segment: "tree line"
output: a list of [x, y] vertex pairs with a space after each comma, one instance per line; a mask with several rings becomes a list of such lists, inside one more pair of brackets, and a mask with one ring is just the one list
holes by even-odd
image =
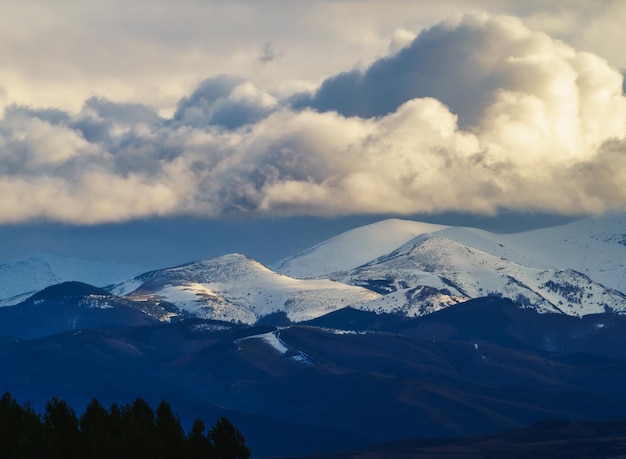
[[197, 418], [187, 434], [182, 427], [179, 417], [164, 400], [154, 410], [144, 399], [136, 398], [131, 404], [119, 405], [114, 403], [107, 409], [96, 398], [91, 401], [82, 415], [78, 417], [73, 409], [64, 401], [54, 397], [48, 401], [43, 414], [37, 413], [30, 404], [19, 404], [7, 391], [0, 400], [0, 458], [15, 459], [37, 458], [56, 459], [91, 458], [176, 459], [248, 459], [250, 451], [241, 432], [224, 417], [218, 419], [213, 427], [207, 431], [203, 421]]

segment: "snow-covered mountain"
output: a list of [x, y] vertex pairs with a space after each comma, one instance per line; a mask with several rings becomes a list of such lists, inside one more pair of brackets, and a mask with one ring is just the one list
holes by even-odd
[[283, 321], [297, 322], [311, 319], [347, 306], [378, 312], [389, 312], [411, 317], [427, 314], [473, 298], [499, 296], [513, 300], [521, 306], [535, 308], [540, 311], [579, 316], [607, 311], [626, 313], [626, 213], [584, 219], [565, 225], [511, 234], [495, 234], [479, 229], [438, 225], [393, 219], [353, 229], [277, 263], [274, 271], [243, 255], [234, 254], [140, 274], [141, 270], [132, 266], [96, 263], [49, 254], [36, 256], [0, 265], [0, 305], [16, 304], [37, 290], [66, 280], [76, 280], [99, 286], [109, 285], [112, 293], [134, 300], [156, 300], [174, 304], [180, 315], [252, 324], [270, 315], [274, 324]]
[[108, 263], [78, 259], [47, 252], [5, 263], [0, 264], [0, 306], [4, 306], [16, 304], [33, 294], [49, 286], [68, 281], [77, 281], [101, 287], [115, 283], [136, 275], [144, 271], [141, 267], [126, 264]]
[[[556, 312], [579, 316], [609, 310], [626, 313], [626, 213], [587, 218], [565, 225], [511, 234], [496, 234], [473, 228], [431, 225], [397, 220], [388, 220], [349, 231], [278, 263], [277, 271], [295, 273], [302, 277], [324, 277], [378, 291], [382, 296], [358, 307], [378, 312], [391, 312], [411, 316], [423, 315], [469, 299], [489, 295], [498, 295], [545, 312]], [[381, 253], [413, 232], [418, 235], [389, 253]], [[359, 265], [355, 265], [371, 254], [381, 254]], [[386, 239], [387, 230], [392, 237]]]
[[419, 222], [395, 219], [389, 219], [350, 230], [299, 253], [271, 265], [276, 271], [293, 277], [304, 278], [319, 277], [333, 272], [349, 270], [357, 267], [392, 251], [419, 235], [431, 233], [445, 229], [447, 226]]
[[290, 321], [297, 322], [311, 319], [350, 305], [355, 306], [377, 298], [379, 294], [362, 287], [348, 285], [327, 279], [296, 279], [275, 272], [250, 258], [237, 254], [232, 254], [213, 259], [194, 262], [177, 267], [149, 272], [108, 288], [113, 293], [133, 300], [156, 299], [173, 303], [185, 313], [196, 317], [251, 324], [266, 316], [283, 313]]
[[495, 295], [510, 299], [525, 307], [532, 307], [541, 312], [562, 313], [576, 316], [613, 311], [626, 314], [626, 295], [595, 282], [585, 275], [572, 269], [539, 268], [526, 266], [455, 241], [436, 233], [418, 237], [390, 254], [350, 271], [331, 274], [332, 279], [373, 289], [385, 295], [358, 307], [366, 310], [415, 316], [426, 314], [469, 299]]

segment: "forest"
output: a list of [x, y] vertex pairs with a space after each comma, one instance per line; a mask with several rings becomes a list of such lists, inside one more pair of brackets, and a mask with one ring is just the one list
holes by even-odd
[[195, 420], [189, 432], [185, 432], [178, 416], [167, 402], [162, 400], [154, 410], [143, 398], [136, 398], [132, 403], [120, 405], [114, 403], [107, 409], [96, 398], [90, 402], [81, 416], [77, 416], [74, 410], [64, 401], [54, 397], [47, 402], [43, 414], [36, 412], [30, 404], [21, 404], [7, 391], [0, 400], [0, 457], [7, 459], [38, 458], [61, 459], [85, 458], [100, 459], [108, 458], [161, 459], [170, 458], [193, 459], [197, 458], [212, 459], [247, 459], [251, 454], [241, 433], [228, 419], [221, 417], [208, 431], [200, 417]]

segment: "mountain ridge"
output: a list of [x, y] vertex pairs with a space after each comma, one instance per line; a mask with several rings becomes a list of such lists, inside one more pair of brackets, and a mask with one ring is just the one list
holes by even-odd
[[138, 266], [118, 263], [100, 262], [69, 257], [52, 252], [44, 252], [0, 264], [0, 306], [6, 306], [19, 303], [31, 295], [49, 286], [68, 281], [78, 281], [102, 287], [142, 273], [145, 269]]
[[275, 272], [249, 257], [239, 254], [229, 254], [221, 257], [193, 262], [175, 267], [152, 271], [110, 287], [110, 291], [134, 300], [153, 299], [163, 300], [175, 304], [182, 310], [197, 317], [253, 324], [262, 318], [273, 314], [284, 313], [290, 321], [297, 322], [315, 317], [348, 305], [358, 304], [379, 297], [376, 293], [361, 287], [351, 286], [326, 279], [297, 279]]
[[[522, 307], [532, 307], [544, 312], [579, 316], [607, 311], [626, 313], [626, 297], [620, 288], [626, 287], [626, 215], [617, 214], [585, 219], [559, 226], [509, 234], [496, 234], [480, 229], [440, 225], [396, 219], [390, 219], [350, 230], [267, 267], [243, 254], [231, 254], [137, 274], [115, 283], [91, 283], [135, 302], [148, 300], [176, 305], [180, 317], [196, 317], [246, 323], [289, 323], [305, 321], [347, 306], [408, 316], [424, 315], [475, 298], [493, 295], [511, 299]], [[42, 284], [59, 283], [52, 270], [43, 270], [22, 263], [0, 265], [7, 272], [4, 282], [17, 279], [8, 291], [0, 281], [0, 305], [17, 304], [35, 292], [20, 290], [33, 287], [23, 279], [29, 277]], [[64, 265], [65, 274], [83, 270], [82, 277], [101, 272], [107, 273], [100, 280], [121, 276], [123, 271], [119, 266], [86, 264], [81, 261], [55, 256], [49, 264], [43, 258], [33, 257], [31, 263]], [[160, 319], [168, 320], [174, 315], [160, 315]], [[17, 267], [11, 274], [11, 266]]]

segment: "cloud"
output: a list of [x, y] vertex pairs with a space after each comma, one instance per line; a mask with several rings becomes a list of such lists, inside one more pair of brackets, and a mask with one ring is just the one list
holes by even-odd
[[326, 79], [315, 92], [280, 100], [245, 79], [224, 75], [203, 80], [189, 96], [180, 100], [173, 118], [161, 119], [150, 106], [89, 98], [77, 114], [10, 105], [0, 123], [0, 217], [3, 223], [40, 219], [83, 224], [128, 220], [159, 215], [194, 215], [206, 217], [288, 215], [404, 214], [455, 211], [494, 214], [501, 209], [552, 212], [574, 215], [626, 208], [626, 107], [622, 74], [596, 55], [578, 51], [507, 16], [473, 14], [454, 18], [422, 31], [411, 42], [407, 33], [399, 33], [396, 42], [408, 45], [381, 58], [364, 70], [353, 70]]
[[[494, 104], [502, 91], [511, 91], [537, 97], [548, 102], [547, 98], [559, 96], [559, 88], [565, 91], [577, 91], [573, 78], [577, 77], [576, 56], [574, 50], [544, 34], [528, 30], [520, 20], [512, 17], [492, 17], [486, 14], [471, 14], [447, 21], [425, 30], [410, 44], [396, 53], [378, 60], [364, 71], [352, 70], [327, 79], [313, 95], [303, 94], [295, 97], [294, 105], [298, 107], [308, 106], [320, 111], [336, 111], [346, 116], [371, 117], [385, 115], [394, 111], [403, 103], [414, 98], [433, 97], [443, 102], [457, 115], [463, 127], [474, 126], [482, 120], [485, 111]], [[605, 62], [598, 58], [595, 65], [611, 79], [610, 84], [614, 84], [617, 77], [615, 73]], [[564, 97], [576, 97], [576, 94], [560, 93]]]
[[198, 127], [210, 125], [217, 125], [232, 129], [257, 121], [265, 116], [276, 106], [277, 102], [271, 95], [256, 88], [253, 84], [242, 79], [226, 75], [221, 75], [204, 80], [190, 96], [182, 99], [179, 103], [173, 118], [174, 124]]
[[284, 57], [284, 53], [278, 52], [275, 51], [271, 43], [272, 42], [266, 42], [263, 47], [259, 56], [259, 61], [265, 64], [269, 62], [280, 60]]

